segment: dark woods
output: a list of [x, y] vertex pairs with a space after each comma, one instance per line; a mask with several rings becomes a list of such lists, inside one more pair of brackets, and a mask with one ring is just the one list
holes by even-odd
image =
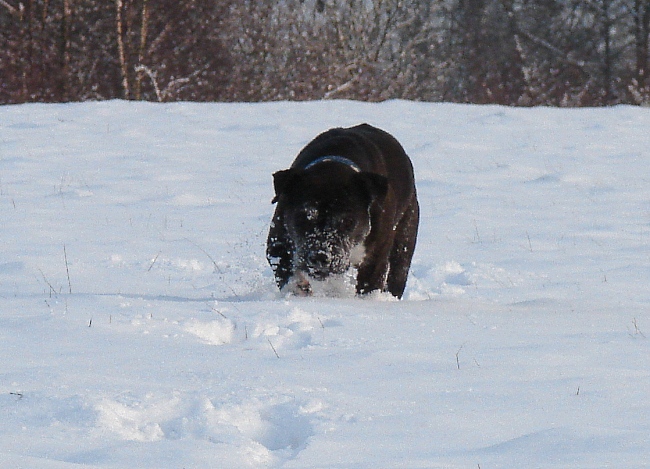
[[81, 101], [117, 98], [158, 101], [252, 101], [342, 98], [375, 101], [397, 98], [414, 100], [529, 105], [579, 106], [650, 103], [650, 0], [258, 0], [0, 0], [0, 103]]

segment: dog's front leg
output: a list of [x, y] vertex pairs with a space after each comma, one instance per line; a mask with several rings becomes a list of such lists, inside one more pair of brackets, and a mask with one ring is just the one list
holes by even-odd
[[388, 274], [388, 264], [387, 255], [379, 255], [374, 258], [380, 260], [377, 261], [368, 258], [358, 267], [356, 290], [357, 294], [367, 294], [377, 290], [382, 291], [386, 290], [386, 281]]
[[277, 207], [271, 223], [267, 241], [267, 246], [266, 257], [273, 270], [277, 286], [281, 289], [288, 283], [293, 274], [293, 258], [294, 246], [286, 230], [280, 207]]

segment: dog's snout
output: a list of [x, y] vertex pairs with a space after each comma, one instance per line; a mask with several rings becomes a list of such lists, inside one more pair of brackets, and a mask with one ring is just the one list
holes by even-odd
[[312, 252], [308, 254], [307, 259], [310, 266], [317, 267], [325, 267], [330, 263], [330, 259], [328, 255], [324, 252]]
[[332, 260], [328, 253], [321, 251], [312, 251], [305, 256], [306, 270], [311, 277], [322, 280], [329, 276], [332, 272]]

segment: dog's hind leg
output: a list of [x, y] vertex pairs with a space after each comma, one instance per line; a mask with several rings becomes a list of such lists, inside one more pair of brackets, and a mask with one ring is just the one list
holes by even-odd
[[386, 287], [389, 292], [396, 297], [401, 298], [405, 289], [408, 273], [415, 247], [419, 220], [419, 206], [416, 197], [414, 195], [408, 208], [404, 215], [398, 224], [396, 230], [396, 234], [390, 254], [390, 264]]
[[294, 247], [287, 233], [282, 216], [281, 211], [277, 208], [272, 220], [267, 240], [267, 244], [266, 257], [271, 267], [274, 272], [276, 283], [281, 290], [286, 285], [293, 274], [293, 257]]

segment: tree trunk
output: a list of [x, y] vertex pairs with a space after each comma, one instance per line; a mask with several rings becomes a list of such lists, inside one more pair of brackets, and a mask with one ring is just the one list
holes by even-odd
[[70, 66], [70, 45], [71, 15], [70, 0], [63, 0], [63, 7], [61, 23], [59, 50], [59, 60], [60, 64], [59, 82], [57, 87], [58, 99], [59, 101], [66, 102], [70, 100], [69, 89], [69, 80], [70, 74], [69, 70]]
[[115, 0], [116, 6], [116, 29], [119, 61], [122, 78], [123, 98], [128, 100], [130, 97], [130, 90], [128, 76], [128, 65], [127, 67], [123, 31], [124, 27], [122, 14], [123, 12], [123, 0]]
[[611, 23], [609, 7], [610, 7], [610, 0], [602, 0], [602, 8], [601, 12], [602, 16], [602, 40], [604, 41], [603, 76], [603, 94], [604, 104], [607, 105], [611, 104], [612, 100], [612, 91], [611, 87], [612, 83], [612, 70], [611, 39]]
[[637, 85], [639, 89], [645, 88], [647, 80], [648, 70], [648, 62], [650, 58], [650, 1], [644, 0], [635, 0], [634, 12], [635, 28], [635, 57], [636, 61], [635, 66]]
[[138, 70], [136, 75], [135, 92], [135, 100], [141, 100], [142, 81], [145, 75], [144, 58], [147, 44], [148, 24], [148, 0], [142, 0], [141, 22], [140, 35], [140, 41], [138, 53]]

